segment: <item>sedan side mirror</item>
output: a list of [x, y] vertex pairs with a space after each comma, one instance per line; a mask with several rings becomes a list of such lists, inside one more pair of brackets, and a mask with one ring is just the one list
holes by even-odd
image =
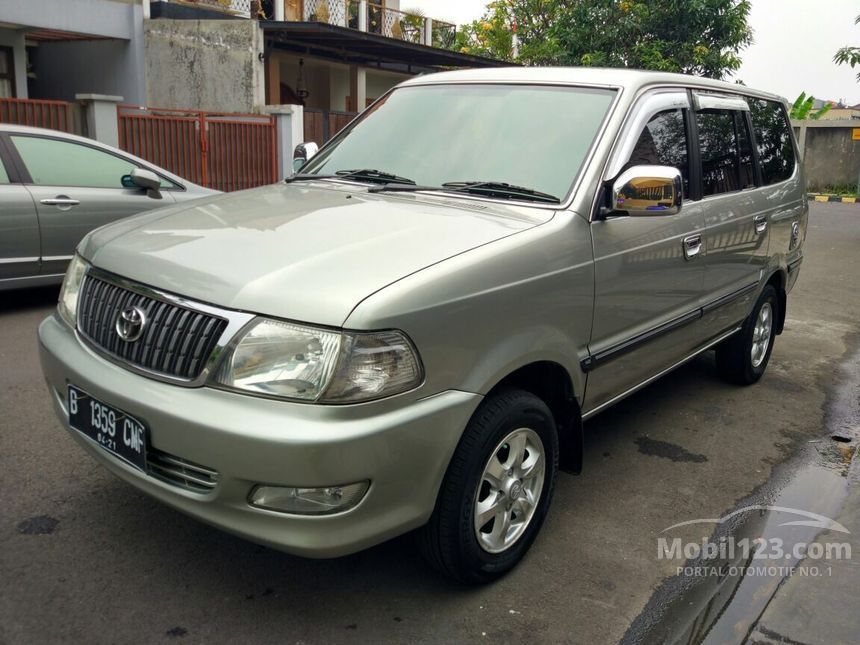
[[297, 171], [318, 152], [319, 146], [313, 142], [309, 142], [305, 143], [300, 143], [295, 147], [293, 157], [293, 168], [294, 172]]
[[613, 184], [611, 210], [634, 216], [673, 215], [680, 212], [682, 204], [682, 176], [677, 168], [666, 166], [643, 165], [632, 167], [622, 172]]
[[148, 169], [136, 168], [128, 175], [123, 176], [122, 181], [122, 185], [127, 188], [138, 188], [145, 189], [149, 197], [156, 199], [161, 199], [162, 197], [160, 190], [161, 186], [161, 180], [158, 175]]

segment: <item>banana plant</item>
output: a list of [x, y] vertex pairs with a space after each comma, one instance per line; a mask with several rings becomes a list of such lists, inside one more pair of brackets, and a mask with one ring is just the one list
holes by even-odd
[[814, 120], [818, 120], [832, 108], [832, 103], [827, 103], [817, 110], [813, 111], [815, 98], [811, 95], [808, 96], [802, 91], [793, 104], [790, 111], [790, 118], [798, 120], [803, 120], [807, 119]]

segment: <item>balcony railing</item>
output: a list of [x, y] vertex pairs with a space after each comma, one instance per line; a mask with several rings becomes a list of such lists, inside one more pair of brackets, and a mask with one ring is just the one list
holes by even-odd
[[398, 40], [448, 49], [453, 46], [456, 33], [456, 25], [419, 15], [390, 8], [369, 0], [303, 0], [303, 20], [311, 22], [320, 22], [378, 34]]
[[200, 6], [219, 10], [232, 15], [247, 18], [251, 17], [251, 0], [182, 0], [185, 2], [196, 4]]

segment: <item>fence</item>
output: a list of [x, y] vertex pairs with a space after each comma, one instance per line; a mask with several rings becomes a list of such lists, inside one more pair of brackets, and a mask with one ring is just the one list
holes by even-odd
[[[340, 0], [304, 0], [301, 9], [301, 19], [314, 22], [322, 22], [383, 35], [387, 37], [419, 44], [425, 44], [449, 49], [453, 47], [456, 34], [456, 25], [433, 19], [429, 21], [422, 15], [388, 7], [382, 1]], [[290, 20], [299, 18], [291, 15]]]
[[73, 117], [72, 104], [64, 101], [0, 98], [0, 123], [6, 123], [53, 129], [73, 133], [79, 133], [80, 129], [77, 120]]
[[211, 113], [188, 110], [159, 109], [125, 105], [119, 105], [118, 109], [118, 131], [119, 147], [200, 185], [228, 192], [277, 182], [278, 167], [275, 117], [266, 115]]
[[851, 187], [860, 186], [860, 119], [827, 120], [792, 120], [798, 141], [809, 188], [814, 191], [836, 187]]
[[334, 136], [357, 115], [353, 112], [332, 111], [312, 108], [304, 108], [304, 140], [308, 142], [315, 142], [321, 145]]

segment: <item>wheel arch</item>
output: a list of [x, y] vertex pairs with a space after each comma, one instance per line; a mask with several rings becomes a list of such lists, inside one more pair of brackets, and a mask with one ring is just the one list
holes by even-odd
[[778, 304], [779, 305], [775, 328], [775, 334], [781, 334], [784, 328], [784, 324], [786, 315], [787, 301], [786, 285], [788, 277], [787, 272], [781, 268], [772, 273], [765, 284], [773, 286], [777, 292]]
[[546, 360], [538, 360], [519, 367], [508, 374], [492, 387], [486, 396], [505, 388], [514, 387], [527, 391], [541, 399], [550, 409], [555, 420], [559, 439], [560, 465], [565, 471], [577, 474], [582, 471], [583, 447], [583, 425], [580, 405], [574, 393], [573, 379], [566, 368], [557, 362]]

